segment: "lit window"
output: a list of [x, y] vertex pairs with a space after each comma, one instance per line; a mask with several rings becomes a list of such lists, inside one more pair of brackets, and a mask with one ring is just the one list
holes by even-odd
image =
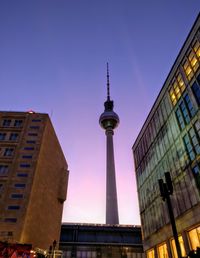
[[15, 120], [14, 125], [14, 127], [22, 127], [23, 121], [24, 120]]
[[179, 72], [177, 76], [177, 81], [182, 93], [183, 93], [183, 92], [185, 89], [185, 84], [182, 78], [182, 76]]
[[198, 246], [199, 248], [200, 246], [200, 227], [198, 227], [194, 229], [189, 231], [188, 234], [190, 242], [191, 248], [192, 250], [196, 250]]
[[9, 139], [9, 140], [13, 141], [17, 141], [19, 134], [17, 133], [11, 133]]
[[169, 258], [168, 254], [167, 247], [166, 243], [163, 244], [158, 246], [158, 257], [161, 258]]
[[194, 72], [198, 69], [199, 65], [197, 58], [194, 52], [192, 51], [191, 51], [188, 57], [190, 64], [192, 67], [194, 71]]
[[5, 140], [6, 136], [6, 133], [0, 133], [0, 141]]
[[9, 127], [11, 124], [11, 120], [9, 119], [4, 119], [3, 122], [3, 127]]
[[194, 46], [195, 47], [193, 47], [196, 54], [199, 59], [200, 59], [200, 43], [197, 41]]
[[147, 251], [147, 258], [154, 258], [155, 256], [155, 254], [154, 249], [151, 249]]
[[[180, 244], [181, 253], [182, 257], [186, 257], [187, 256], [186, 253], [184, 244], [182, 236], [178, 236], [179, 246]], [[173, 258], [178, 258], [177, 251], [175, 243], [175, 241], [173, 238], [171, 241], [171, 245]]]
[[7, 156], [5, 157], [9, 156], [9, 157], [13, 155], [14, 151], [14, 149], [12, 148], [6, 148], [4, 152], [4, 156]]
[[173, 105], [175, 105], [177, 102], [176, 96], [173, 89], [171, 89], [169, 95], [170, 93], [170, 97]]
[[188, 61], [185, 61], [184, 65], [183, 66], [184, 70], [189, 81], [191, 80], [194, 74], [190, 65]]
[[172, 104], [175, 105], [181, 96], [185, 89], [185, 85], [183, 80], [181, 74], [178, 72], [176, 76], [173, 80], [172, 85], [169, 92], [171, 101], [172, 101]]

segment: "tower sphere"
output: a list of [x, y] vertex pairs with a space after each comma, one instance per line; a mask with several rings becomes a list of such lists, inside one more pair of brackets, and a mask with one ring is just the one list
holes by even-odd
[[119, 122], [119, 118], [117, 114], [114, 111], [110, 110], [112, 111], [107, 111], [105, 110], [101, 115], [99, 119], [99, 122], [102, 128], [106, 130], [106, 129], [110, 128], [114, 129], [118, 126]]

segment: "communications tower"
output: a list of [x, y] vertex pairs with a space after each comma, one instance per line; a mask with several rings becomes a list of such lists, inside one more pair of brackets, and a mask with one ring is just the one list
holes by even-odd
[[119, 122], [119, 118], [117, 114], [113, 111], [114, 103], [110, 98], [110, 90], [109, 73], [108, 62], [107, 64], [107, 99], [104, 103], [105, 110], [104, 111], [101, 115], [99, 119], [100, 126], [105, 130], [106, 138], [106, 173], [106, 224], [119, 224], [118, 210], [117, 195], [116, 183], [115, 172], [114, 149], [113, 142], [114, 129], [118, 126]]

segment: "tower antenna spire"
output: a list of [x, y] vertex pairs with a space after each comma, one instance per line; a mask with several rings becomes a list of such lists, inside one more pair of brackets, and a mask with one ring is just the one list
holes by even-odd
[[109, 65], [107, 61], [107, 100], [110, 101], [110, 88], [109, 75]]

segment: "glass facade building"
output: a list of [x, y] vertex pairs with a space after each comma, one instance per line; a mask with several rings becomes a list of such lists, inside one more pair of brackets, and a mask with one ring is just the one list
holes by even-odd
[[142, 245], [141, 226], [119, 225], [95, 224], [81, 224], [63, 223], [61, 227], [61, 232], [60, 239], [59, 248], [63, 253], [63, 258], [107, 258], [111, 257], [118, 258], [144, 258], [145, 256]]
[[133, 150], [141, 219], [144, 249], [148, 258], [155, 258], [153, 257], [166, 258], [171, 257], [176, 258], [177, 254], [170, 224], [167, 208], [160, 195], [158, 180], [164, 178], [164, 173], [169, 171], [173, 181], [174, 192], [171, 199], [179, 237], [179, 241], [183, 258], [191, 250], [196, 250], [200, 245], [200, 14], [196, 20], [184, 44], [177, 57], [173, 66], [140, 132], [133, 146]]

